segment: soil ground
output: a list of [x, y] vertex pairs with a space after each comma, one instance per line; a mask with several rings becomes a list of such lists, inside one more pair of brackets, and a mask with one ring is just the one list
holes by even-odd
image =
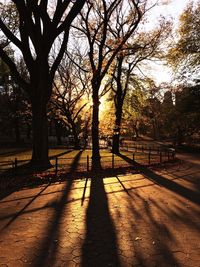
[[72, 179], [61, 182], [43, 185], [30, 189], [25, 189], [15, 192], [0, 200], [0, 266], [19, 267], [31, 266], [36, 267], [56, 267], [63, 266], [70, 267], [74, 266], [93, 267], [119, 266], [124, 267], [200, 267], [200, 155], [180, 154], [178, 156], [182, 161], [174, 165], [169, 165], [162, 169], [155, 169], [139, 168], [139, 172], [125, 175], [116, 175], [112, 177], [102, 177], [99, 173], [88, 179], [76, 180]]

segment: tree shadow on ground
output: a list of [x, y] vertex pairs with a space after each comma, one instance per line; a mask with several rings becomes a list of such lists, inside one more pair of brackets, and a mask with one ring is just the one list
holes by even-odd
[[23, 153], [29, 151], [31, 151], [31, 148], [29, 147], [27, 148], [20, 148], [16, 149], [18, 148], [11, 150], [10, 152], [6, 151], [8, 152], [0, 152], [0, 156], [8, 157], [9, 156], [13, 156], [17, 154]]
[[[136, 192], [134, 192], [135, 201], [129, 201], [129, 208], [132, 213], [132, 216], [129, 221], [130, 227], [128, 233], [133, 236], [132, 242], [130, 248], [134, 253], [134, 260], [140, 267], [159, 266], [172, 266], [181, 267], [181, 266], [176, 258], [171, 244], [175, 244], [177, 250], [179, 245], [175, 237], [171, 232], [169, 225], [165, 222], [160, 219], [164, 217], [165, 212], [157, 211], [157, 216], [153, 213], [152, 208], [149, 204], [146, 198], [144, 198]], [[160, 218], [156, 218], [159, 214]], [[171, 218], [172, 220], [172, 214], [170, 214]]]
[[0, 231], [0, 232], [4, 230], [12, 224], [19, 216], [23, 214], [23, 213], [33, 202], [34, 201], [48, 188], [49, 184], [46, 185], [46, 186], [41, 189], [39, 193], [32, 197], [30, 201], [19, 211], [15, 214], [14, 213], [12, 217]]
[[[130, 175], [115, 178], [113, 174], [108, 186], [113, 183], [119, 183], [122, 190], [118, 191], [119, 187], [111, 187], [110, 191], [105, 190], [108, 182], [103, 179], [107, 177], [106, 173], [99, 175], [93, 174], [91, 179], [90, 196], [87, 208], [85, 221], [80, 217], [76, 224], [72, 218], [79, 216], [79, 213], [84, 212], [84, 207], [77, 206], [71, 211], [69, 206], [71, 193], [73, 184], [73, 179], [66, 180], [66, 185], [61, 192], [59, 199], [55, 198], [40, 209], [51, 208], [52, 214], [48, 218], [44, 218], [44, 228], [33, 245], [34, 246], [31, 252], [32, 258], [29, 263], [32, 267], [55, 266], [80, 266], [84, 267], [127, 266], [149, 267], [156, 266], [181, 266], [178, 261], [175, 254], [180, 252], [180, 244], [174, 235], [172, 230], [176, 227], [175, 223], [180, 223], [189, 227], [193, 230], [199, 229], [199, 225], [189, 218], [190, 211], [184, 209], [180, 195], [188, 199], [187, 192], [185, 197], [181, 192], [172, 186], [174, 182], [170, 180], [170, 184], [163, 182], [168, 179], [161, 176], [160, 180], [156, 177], [150, 179], [144, 173], [141, 165], [141, 172], [149, 181], [140, 185], [140, 187], [153, 186], [157, 192], [161, 191], [159, 185], [175, 193], [172, 197], [176, 200], [172, 207], [166, 206], [165, 197], [162, 192], [162, 199], [160, 204], [158, 195], [152, 197], [151, 202], [149, 199], [148, 191], [138, 190], [129, 187]], [[71, 177], [76, 177], [75, 172], [82, 152], [78, 152], [71, 166]], [[85, 238], [82, 244], [81, 227], [85, 224], [86, 228]], [[79, 264], [71, 261], [68, 265], [68, 257], [79, 260]], [[80, 206], [84, 199], [85, 192], [83, 192], [83, 198], [72, 199], [72, 201], [79, 199]], [[109, 207], [113, 208], [114, 203], [117, 203], [119, 207], [113, 212]], [[21, 215], [26, 213], [27, 204], [20, 212]], [[41, 191], [38, 195], [34, 196], [29, 205], [41, 194]], [[82, 245], [82, 255], [80, 256], [79, 247]], [[60, 241], [64, 236], [64, 246]], [[129, 262], [126, 262], [127, 253], [129, 257]], [[72, 223], [76, 226], [70, 228]], [[154, 172], [150, 170], [150, 176]], [[86, 190], [86, 186], [81, 189]], [[120, 195], [115, 195], [117, 191]], [[124, 245], [124, 250], [120, 248]], [[151, 193], [155, 193], [152, 189]], [[80, 197], [80, 193], [76, 196]]]
[[[39, 266], [46, 266], [47, 262], [53, 265], [57, 252], [57, 240], [59, 240], [60, 230], [60, 223], [63, 217], [63, 213], [65, 208], [68, 201], [69, 195], [73, 182], [72, 176], [73, 177], [79, 162], [82, 152], [83, 151], [78, 151], [71, 165], [70, 169], [71, 179], [68, 179], [65, 186], [61, 192], [62, 193], [59, 199], [55, 199], [46, 205], [42, 207], [34, 209], [31, 211], [39, 211], [40, 209], [51, 208], [53, 213], [52, 217], [48, 223], [44, 233], [41, 237], [41, 242], [37, 245], [36, 250], [33, 255], [33, 259], [30, 261], [32, 266], [38, 267]], [[22, 208], [17, 212], [13, 214], [8, 216], [9, 220], [6, 224], [1, 231], [6, 230], [15, 221], [21, 216], [21, 215], [32, 212], [25, 210], [48, 188], [49, 184], [40, 190], [40, 192], [30, 198], [30, 201]]]
[[[187, 209], [183, 200], [178, 196], [183, 195], [170, 189], [174, 194], [168, 194], [169, 199], [165, 198], [165, 187], [161, 185], [164, 189], [162, 190], [156, 185], [160, 185], [153, 180], [153, 181], [146, 176], [147, 179], [151, 180], [151, 190], [145, 189], [146, 183], [139, 190], [131, 188], [128, 179], [126, 183], [126, 177], [121, 178], [115, 177], [123, 184], [122, 186], [126, 194], [123, 198], [127, 200], [125, 204], [121, 197], [121, 202], [123, 205], [122, 210], [126, 206], [128, 211], [123, 211], [123, 217], [120, 213], [120, 209], [119, 208], [118, 223], [126, 230], [127, 240], [130, 240], [129, 249], [132, 253], [132, 258], [136, 266], [144, 267], [155, 266], [182, 266], [183, 260], [181, 264], [179, 261], [181, 252], [182, 259], [185, 253], [192, 253], [183, 247], [187, 239], [195, 244], [190, 235], [191, 229], [197, 233], [199, 233], [200, 228], [199, 223], [199, 210], [195, 200], [192, 204], [193, 209]], [[184, 233], [175, 228], [179, 225], [181, 229], [187, 230], [183, 237], [179, 237]], [[129, 264], [124, 266], [132, 266], [129, 260]], [[188, 203], [188, 198], [186, 198], [185, 203]], [[123, 225], [127, 225], [126, 229]], [[128, 205], [124, 205], [128, 202]]]
[[81, 265], [82, 267], [95, 266], [121, 266], [119, 257], [117, 253], [118, 248], [116, 235], [115, 228], [109, 209], [107, 194], [106, 194], [103, 181], [103, 176], [99, 175], [94, 175], [91, 180], [90, 195], [88, 206], [86, 214], [86, 236], [82, 248], [82, 260]]
[[49, 158], [50, 160], [55, 158], [58, 157], [65, 155], [73, 151], [73, 149], [68, 149], [67, 151], [53, 155], [54, 156], [49, 156]]
[[[40, 173], [48, 170], [48, 168], [35, 168], [37, 167], [31, 165], [29, 161], [28, 160], [23, 162], [23, 164], [19, 166], [15, 169], [14, 168], [10, 168], [0, 173], [0, 200], [11, 194], [16, 191], [21, 189], [25, 187], [32, 187], [40, 185], [43, 183], [47, 184], [50, 182], [49, 179], [45, 179], [41, 180], [41, 179], [37, 177], [33, 177], [34, 174]], [[53, 156], [49, 157], [50, 160], [54, 159], [54, 158], [62, 156], [71, 152], [73, 150], [68, 150], [68, 151], [56, 154]], [[69, 174], [73, 171], [73, 169], [71, 165], [70, 167]], [[72, 164], [74, 164], [73, 161]]]
[[64, 209], [66, 212], [66, 208], [69, 195], [73, 182], [73, 173], [75, 172], [82, 153], [82, 151], [78, 151], [76, 156], [75, 156], [70, 168], [71, 178], [66, 181], [66, 184], [61, 196], [59, 200], [53, 203], [54, 210], [54, 214], [52, 219], [47, 227], [46, 232], [43, 236], [44, 236], [43, 240], [40, 243], [39, 247], [37, 247], [36, 257], [32, 259], [32, 266], [38, 267], [49, 266], [48, 264], [52, 264], [50, 265], [53, 266], [57, 255], [58, 246], [58, 242], [60, 237], [60, 224], [64, 214]]
[[[184, 186], [172, 180], [168, 179], [163, 176], [156, 173], [150, 169], [140, 164], [135, 162], [135, 168], [147, 178], [156, 184], [160, 186], [162, 186], [175, 193], [193, 202], [194, 203], [199, 205], [200, 203], [200, 193], [199, 191], [195, 191]], [[129, 162], [130, 159], [127, 157], [121, 154], [119, 156], [128, 162]]]

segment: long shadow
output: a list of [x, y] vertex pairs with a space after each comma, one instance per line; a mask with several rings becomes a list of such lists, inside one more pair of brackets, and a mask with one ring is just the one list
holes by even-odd
[[108, 201], [104, 186], [103, 180], [103, 176], [97, 175], [91, 178], [91, 182], [90, 195], [89, 202], [86, 214], [86, 236], [82, 248], [82, 260], [81, 265], [82, 267], [97, 266], [101, 267], [108, 266], [121, 266], [120, 260], [117, 252], [118, 246], [117, 241], [114, 224], [109, 211]]
[[[146, 241], [145, 244], [148, 249], [148, 253], [152, 256], [148, 258], [145, 253], [147, 250], [140, 246], [137, 242], [133, 242], [133, 249], [135, 252], [135, 257], [137, 260], [138, 264], [137, 266], [145, 267], [152, 266], [167, 266], [171, 267], [172, 266], [181, 267], [176, 258], [169, 244], [172, 243], [178, 245], [176, 239], [171, 232], [168, 226], [162, 222], [157, 221], [152, 213], [152, 211], [148, 203], [140, 194], [136, 194], [137, 198], [134, 203], [130, 201], [130, 209], [132, 212], [134, 220], [132, 226], [131, 231], [137, 235], [141, 234], [142, 230], [140, 229], [144, 229], [144, 225], [148, 225], [149, 229], [150, 229], [149, 234], [145, 232], [145, 237]], [[157, 240], [155, 241], [149, 246], [149, 239]], [[137, 210], [138, 203], [140, 203], [141, 210]], [[159, 237], [162, 235], [162, 238]]]
[[[24, 160], [24, 164], [18, 166], [16, 170], [13, 170], [13, 168], [10, 168], [2, 172], [1, 171], [0, 177], [1, 179], [1, 176], [5, 176], [22, 175], [27, 174], [31, 175], [36, 172], [39, 171], [44, 171], [48, 169], [49, 168], [44, 168], [38, 167], [37, 169], [34, 165], [33, 167], [29, 161], [30, 160]], [[51, 160], [57, 157], [59, 157], [67, 154], [71, 152], [73, 150], [67, 150], [67, 151], [60, 153], [54, 155], [49, 157], [49, 160]]]
[[83, 204], [85, 199], [85, 195], [87, 187], [88, 177], [87, 177], [85, 181], [85, 184], [82, 197], [81, 200], [81, 207]]
[[0, 232], [7, 228], [10, 225], [21, 215], [22, 215], [26, 208], [31, 205], [32, 202], [38, 197], [48, 188], [49, 184], [48, 185], [44, 187], [41, 191], [30, 200], [25, 206], [10, 219], [7, 223], [0, 231]]
[[127, 189], [117, 175], [116, 176], [116, 177], [118, 181], [126, 193], [130, 196], [131, 196], [128, 189]]
[[[148, 179], [159, 185], [164, 187], [173, 192], [193, 202], [194, 203], [199, 205], [200, 203], [200, 195], [199, 191], [194, 191], [179, 184], [174, 181], [168, 179], [160, 175], [155, 173], [151, 170], [146, 167], [141, 165], [141, 164], [135, 162], [135, 167], [140, 170], [141, 173]], [[125, 156], [120, 154], [119, 156], [128, 162], [131, 160]]]
[[0, 156], [5, 156], [3, 157], [7, 156], [5, 157], [9, 156], [12, 156], [16, 154], [18, 154], [32, 150], [30, 149], [32, 148], [27, 148], [19, 149], [21, 148], [17, 149], [16, 149], [9, 152], [2, 152], [1, 151]]
[[[27, 161], [27, 162], [20, 166], [19, 165], [15, 171], [13, 168], [11, 168], [6, 170], [0, 173], [0, 179], [2, 184], [5, 179], [7, 184], [9, 180], [10, 186], [5, 190], [0, 192], [0, 200], [6, 197], [14, 192], [23, 188], [25, 184], [27, 187], [27, 181], [26, 176], [28, 176], [28, 177], [38, 172], [45, 171], [48, 169], [46, 168], [40, 169], [42, 168], [37, 169], [37, 168], [32, 166], [28, 160]], [[49, 157], [50, 160], [54, 159], [54, 158], [62, 156], [71, 152], [73, 150], [68, 150], [68, 151], [56, 154], [53, 156]], [[18, 180], [18, 183], [15, 182], [14, 184], [16, 185], [12, 186], [12, 181], [16, 180], [14, 181]], [[34, 184], [34, 179], [32, 182], [33, 185], [38, 185], [36, 180]]]
[[72, 151], [74, 150], [72, 149], [70, 149], [64, 152], [60, 153], [59, 153], [49, 157], [50, 160], [55, 158], [58, 157], [65, 155], [71, 152]]
[[37, 248], [39, 253], [35, 252], [35, 258], [33, 258], [31, 267], [32, 266], [39, 267], [49, 266], [53, 266], [56, 258], [58, 246], [57, 244], [60, 237], [60, 223], [64, 215], [64, 208], [66, 211], [66, 205], [73, 182], [73, 174], [75, 171], [82, 153], [82, 151], [79, 151], [76, 156], [75, 156], [70, 169], [71, 173], [71, 179], [68, 179], [65, 187], [60, 198], [54, 207], [54, 213], [53, 217], [47, 226], [46, 233], [45, 232], [42, 242], [41, 240], [41, 245]]

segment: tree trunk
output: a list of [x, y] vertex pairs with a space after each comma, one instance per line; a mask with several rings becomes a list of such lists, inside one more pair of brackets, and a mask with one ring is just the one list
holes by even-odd
[[72, 131], [74, 138], [74, 148], [75, 150], [79, 150], [80, 148], [80, 141], [78, 137], [77, 129], [76, 128], [76, 124], [74, 122], [70, 125], [72, 125]]
[[101, 169], [100, 155], [99, 148], [99, 106], [100, 102], [99, 101], [98, 89], [93, 87], [93, 105], [92, 122], [92, 170], [96, 170]]
[[117, 104], [115, 108], [116, 108], [115, 116], [116, 116], [115, 122], [115, 126], [113, 135], [112, 152], [115, 154], [119, 154], [120, 150], [120, 131], [121, 127], [122, 111], [123, 101], [124, 100], [120, 99]]
[[119, 154], [119, 153], [120, 148], [119, 150], [120, 145], [120, 141], [119, 143], [120, 139], [120, 134], [114, 133], [113, 136], [112, 151], [114, 154]]
[[39, 99], [34, 99], [32, 102], [32, 112], [33, 116], [32, 120], [33, 140], [33, 147], [31, 163], [34, 167], [41, 169], [45, 169], [50, 167], [51, 165], [48, 156], [48, 132], [47, 117], [46, 106], [47, 104], [45, 100]]
[[62, 145], [62, 125], [58, 122], [55, 120], [55, 128], [57, 141], [57, 145]]
[[113, 136], [112, 152], [115, 154], [119, 154], [120, 146], [120, 133], [122, 114], [122, 110], [125, 94], [126, 96], [126, 89], [127, 91], [126, 85], [123, 89], [122, 82], [122, 66], [124, 57], [122, 56], [118, 56], [117, 59], [118, 63], [117, 68], [117, 79], [116, 81], [117, 85], [117, 89], [115, 97], [115, 124]]

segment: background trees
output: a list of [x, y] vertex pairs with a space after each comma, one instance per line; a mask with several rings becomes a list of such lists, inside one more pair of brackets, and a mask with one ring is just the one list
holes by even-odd
[[[171, 31], [171, 24], [165, 20], [160, 20], [156, 27], [149, 29], [148, 16], [149, 9], [153, 8], [151, 1], [118, 0], [112, 1], [102, 0], [88, 1], [58, 1], [51, 6], [52, 1], [20, 1], [14, 0], [0, 6], [2, 14], [0, 21], [1, 37], [0, 56], [8, 67], [1, 65], [1, 100], [3, 107], [0, 111], [3, 117], [7, 117], [15, 132], [16, 140], [20, 140], [20, 127], [23, 117], [30, 113], [27, 98], [31, 105], [33, 117], [33, 149], [32, 164], [45, 167], [49, 165], [48, 154], [48, 132], [47, 109], [55, 125], [59, 145], [63, 132], [73, 134], [76, 148], [80, 147], [79, 140], [80, 135], [86, 141], [90, 127], [92, 134], [92, 163], [94, 169], [100, 167], [99, 138], [113, 135], [113, 152], [119, 153], [119, 138], [121, 133], [128, 138], [138, 137], [142, 134], [146, 134], [156, 139], [163, 138], [175, 138], [180, 140], [198, 130], [198, 123], [197, 118], [200, 111], [195, 103], [195, 113], [192, 108], [188, 108], [188, 103], [192, 104], [195, 99], [193, 95], [194, 87], [197, 93], [200, 87], [185, 86], [175, 90], [174, 84], [165, 86], [156, 84], [151, 78], [148, 70], [151, 66], [151, 61], [162, 60], [169, 44], [168, 37]], [[182, 16], [179, 31], [179, 36], [171, 46], [168, 55], [168, 61], [175, 67], [180, 69], [187, 62], [187, 67], [182, 74], [191, 71], [197, 71], [199, 67], [199, 31], [197, 26], [199, 22], [199, 3], [187, 7]], [[177, 137], [185, 131], [183, 138]]]
[[88, 103], [87, 102], [87, 96], [86, 92], [88, 84], [86, 75], [83, 75], [86, 73], [82, 73], [80, 68], [73, 64], [72, 60], [71, 60], [66, 56], [62, 61], [59, 67], [56, 75], [53, 89], [53, 93], [52, 97], [51, 102], [54, 107], [54, 113], [56, 113], [59, 120], [63, 122], [63, 124], [67, 126], [71, 129], [74, 140], [74, 149], [80, 149], [80, 140], [79, 135], [81, 132], [81, 122], [84, 118], [84, 114], [81, 113]]
[[[151, 31], [146, 31], [145, 33], [140, 31], [135, 33], [134, 36], [130, 38], [125, 50], [118, 54], [116, 58], [116, 63], [114, 71], [111, 73], [112, 79], [112, 89], [114, 92], [115, 114], [115, 123], [113, 137], [113, 145], [112, 149], [114, 153], [119, 153], [119, 142], [121, 123], [123, 107], [124, 100], [128, 90], [134, 90], [134, 85], [137, 83], [134, 80], [137, 76], [138, 69], [141, 70], [144, 64], [149, 61], [157, 59], [161, 56], [163, 48], [161, 47], [171, 31], [171, 26], [169, 22], [163, 20], [160, 24], [155, 30]], [[117, 31], [117, 33], [120, 37], [120, 32]]]
[[[92, 125], [92, 164], [93, 168], [100, 168], [99, 139], [99, 106], [100, 102], [99, 100], [100, 90], [103, 80], [106, 82], [106, 76], [115, 58], [120, 51], [126, 50], [126, 43], [130, 36], [134, 34], [142, 18], [146, 11], [146, 7], [147, 1], [140, 2], [138, 1], [107, 1], [103, 0], [87, 1], [86, 9], [83, 10], [77, 23], [82, 26], [73, 26], [86, 37], [88, 48], [88, 53], [91, 75], [91, 82], [93, 106]], [[133, 51], [136, 47], [132, 47]], [[118, 29], [116, 33], [115, 29]]]
[[187, 83], [193, 80], [198, 80], [200, 71], [200, 30], [199, 26], [200, 22], [200, 18], [199, 14], [200, 12], [200, 2], [198, 1], [195, 3], [191, 1], [186, 8], [182, 14], [180, 18], [180, 22], [179, 27], [177, 31], [177, 36], [175, 40], [177, 40], [174, 44], [169, 51], [168, 56], [168, 60], [169, 62], [179, 74], [179, 80]]

